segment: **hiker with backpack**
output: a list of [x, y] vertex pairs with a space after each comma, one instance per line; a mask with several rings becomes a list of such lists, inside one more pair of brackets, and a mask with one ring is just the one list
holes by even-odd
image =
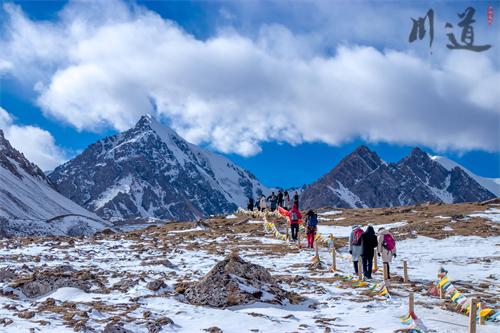
[[362, 250], [361, 255], [363, 271], [363, 274], [366, 279], [372, 279], [373, 258], [375, 253], [375, 249], [378, 244], [377, 238], [373, 226], [368, 226], [366, 230], [361, 237], [361, 244]]
[[270, 207], [271, 211], [275, 211], [276, 210], [277, 202], [278, 201], [277, 197], [273, 191], [272, 193], [267, 199], [270, 203]]
[[296, 206], [294, 205], [290, 211], [288, 211], [288, 214], [291, 231], [292, 240], [296, 242], [298, 238], [299, 226], [302, 216], [300, 212]]
[[263, 212], [265, 211], [267, 207], [266, 198], [263, 194], [260, 199], [260, 211]]
[[317, 231], [318, 220], [317, 215], [313, 210], [309, 210], [306, 215], [306, 232], [308, 244], [309, 249], [314, 247], [314, 241]]
[[396, 244], [395, 240], [393, 236], [389, 231], [382, 227], [382, 228], [378, 229], [378, 243], [377, 250], [378, 256], [381, 256], [384, 265], [384, 269], [387, 268], [387, 276], [390, 280], [390, 269], [389, 265], [391, 262], [393, 257], [396, 258]]
[[251, 196], [248, 201], [247, 208], [248, 211], [253, 211], [254, 207], [254, 200]]
[[361, 258], [360, 259], [362, 252], [361, 239], [363, 232], [363, 231], [359, 225], [353, 225], [352, 227], [352, 231], [349, 237], [349, 252], [352, 256], [352, 258], [354, 269], [355, 274], [358, 274], [358, 262]]
[[277, 198], [278, 202], [277, 200], [278, 207], [283, 207], [283, 200], [284, 196], [282, 191], [280, 189], [278, 192]]

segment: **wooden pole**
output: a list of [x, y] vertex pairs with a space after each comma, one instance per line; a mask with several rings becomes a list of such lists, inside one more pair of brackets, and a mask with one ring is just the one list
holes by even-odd
[[479, 315], [479, 325], [485, 325], [485, 317], [481, 316], [481, 312], [483, 309], [483, 303], [481, 302], [479, 302], [479, 309], [478, 307]]
[[404, 283], [408, 283], [409, 282], [408, 273], [407, 261], [403, 261], [403, 273], [404, 273], [403, 275]]
[[357, 260], [358, 268], [358, 279], [361, 280], [362, 280], [363, 276], [363, 272], [362, 263], [361, 257], [358, 257], [358, 262]]
[[389, 271], [388, 267], [388, 263], [385, 263], [384, 261], [383, 266], [383, 275], [384, 281], [389, 280], [389, 276], [388, 271]]
[[336, 271], [337, 270], [336, 263], [336, 251], [334, 246], [332, 249], [332, 271]]
[[444, 292], [442, 287], [440, 285], [439, 288], [439, 297], [440, 299], [444, 299]]
[[410, 292], [409, 294], [409, 298], [408, 309], [410, 314], [413, 313], [414, 313], [414, 292]]
[[477, 300], [474, 298], [473, 297], [470, 301], [469, 318], [469, 328], [468, 332], [471, 333], [476, 333], [476, 318], [477, 310], [476, 306], [477, 304]]

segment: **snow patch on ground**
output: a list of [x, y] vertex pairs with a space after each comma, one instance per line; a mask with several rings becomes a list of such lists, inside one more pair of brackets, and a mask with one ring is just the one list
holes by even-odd
[[500, 223], [500, 209], [498, 208], [489, 208], [489, 209], [483, 212], [480, 212], [468, 215], [471, 217], [479, 217], [484, 218], [491, 221], [496, 223]]
[[318, 215], [322, 215], [323, 216], [328, 215], [332, 215], [341, 214], [344, 212], [337, 210], [332, 210], [330, 211], [329, 211], [318, 213]]

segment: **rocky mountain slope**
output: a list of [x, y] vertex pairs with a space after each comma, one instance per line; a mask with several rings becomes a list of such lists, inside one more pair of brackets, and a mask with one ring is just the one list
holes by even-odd
[[456, 203], [488, 200], [497, 196], [483, 186], [459, 165], [447, 168], [418, 148], [414, 149], [409, 156], [396, 163], [387, 163], [381, 160], [376, 153], [372, 152], [366, 146], [361, 146], [341, 161], [334, 169], [306, 188], [302, 194], [301, 206], [305, 208], [314, 208], [329, 206], [349, 208], [374, 207], [388, 207], [410, 205], [426, 202], [443, 203]]
[[97, 216], [68, 199], [56, 191], [50, 181], [38, 167], [26, 159], [23, 154], [14, 149], [5, 138], [3, 133], [0, 129], [0, 236], [43, 235], [84, 235], [93, 233], [106, 227], [107, 223], [103, 221]]
[[115, 220], [142, 217], [152, 217], [164, 219], [181, 220], [197, 219], [209, 215], [233, 211], [239, 206], [245, 205], [248, 196], [254, 197], [260, 193], [269, 191], [252, 174], [223, 157], [191, 144], [186, 141], [170, 129], [162, 125], [150, 116], [143, 116], [136, 125], [128, 131], [109, 137], [89, 146], [83, 153], [54, 170], [49, 176], [61, 193], [90, 210], [105, 218]]

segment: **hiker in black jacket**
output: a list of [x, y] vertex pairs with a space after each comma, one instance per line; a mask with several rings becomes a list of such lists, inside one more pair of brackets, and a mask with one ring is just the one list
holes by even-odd
[[362, 259], [363, 271], [364, 277], [367, 279], [371, 279], [372, 270], [373, 264], [373, 258], [375, 253], [374, 250], [378, 244], [377, 238], [373, 226], [368, 226], [365, 232], [362, 234], [361, 239], [362, 254], [361, 255]]
[[278, 203], [277, 201], [278, 207], [283, 207], [283, 202], [284, 196], [282, 191], [280, 189], [277, 196]]

